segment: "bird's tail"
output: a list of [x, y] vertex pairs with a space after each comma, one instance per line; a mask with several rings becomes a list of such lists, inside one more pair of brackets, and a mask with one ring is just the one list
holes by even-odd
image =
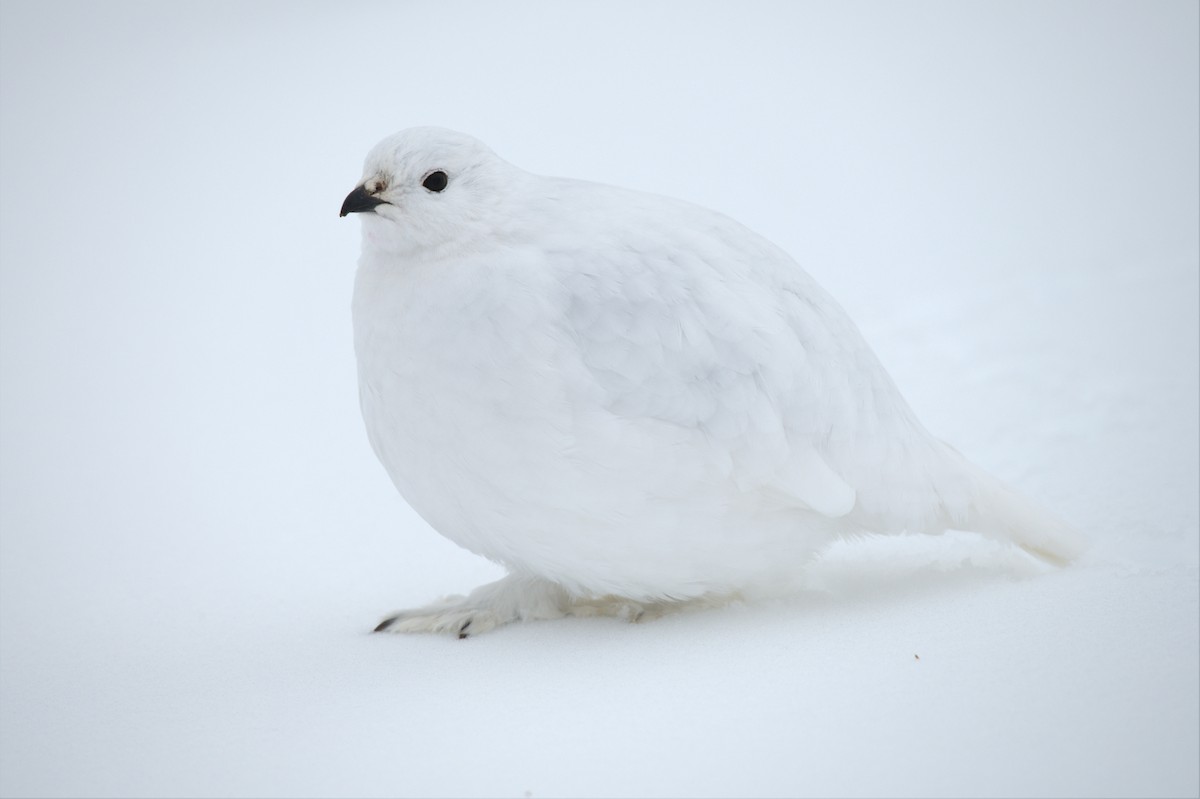
[[974, 482], [974, 491], [964, 529], [1013, 543], [1040, 559], [1056, 565], [1064, 565], [1076, 559], [1086, 548], [1086, 541], [1080, 532], [1048, 510], [978, 467], [968, 463]]

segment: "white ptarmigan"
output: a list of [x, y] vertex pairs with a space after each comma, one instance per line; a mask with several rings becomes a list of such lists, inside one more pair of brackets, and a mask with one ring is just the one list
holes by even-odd
[[972, 531], [1012, 542], [1049, 561], [1066, 562], [1083, 548], [1079, 533], [969, 462], [923, 428], [849, 317], [790, 256], [760, 236], [721, 214], [682, 201], [583, 181], [536, 176], [516, 168], [467, 135], [436, 128], [413, 128], [386, 138], [368, 154], [362, 181], [345, 200], [340, 214], [361, 213], [364, 239], [352, 304], [361, 406], [371, 444], [402, 495], [441, 535], [508, 568], [511, 574], [470, 594], [390, 616], [376, 629], [476, 634], [511, 621], [600, 613], [637, 617], [685, 603], [705, 604], [787, 583], [823, 548], [838, 538], [862, 533]]

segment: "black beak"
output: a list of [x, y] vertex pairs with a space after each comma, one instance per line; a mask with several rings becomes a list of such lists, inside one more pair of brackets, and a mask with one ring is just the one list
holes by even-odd
[[368, 192], [365, 187], [360, 185], [353, 190], [345, 199], [340, 212], [340, 217], [344, 217], [351, 213], [366, 212], [385, 202]]

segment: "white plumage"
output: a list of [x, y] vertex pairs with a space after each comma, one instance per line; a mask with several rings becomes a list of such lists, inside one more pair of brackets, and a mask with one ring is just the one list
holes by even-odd
[[839, 537], [865, 532], [970, 530], [1011, 541], [1044, 558], [1065, 562], [1081, 549], [1079, 534], [976, 467], [925, 431], [847, 315], [784, 251], [727, 217], [682, 201], [580, 181], [531, 175], [503, 161], [472, 137], [436, 128], [416, 128], [390, 136], [370, 151], [360, 186], [347, 198], [341, 213], [362, 212], [363, 246], [354, 295], [354, 323], [362, 409], [371, 444], [402, 495], [435, 529], [458, 544], [507, 566], [512, 576], [464, 596], [389, 617], [379, 629], [476, 633], [512, 620], [589, 613], [641, 616], [683, 601], [705, 603], [787, 584], [813, 555]]

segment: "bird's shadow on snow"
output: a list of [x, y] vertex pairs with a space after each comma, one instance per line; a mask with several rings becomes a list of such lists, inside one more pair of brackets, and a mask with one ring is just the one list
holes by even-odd
[[809, 567], [794, 587], [783, 595], [736, 603], [726, 612], [688, 612], [662, 618], [664, 625], [705, 626], [770, 625], [775, 628], [818, 618], [825, 622], [834, 617], [841, 622], [875, 619], [881, 611], [890, 611], [907, 605], [916, 606], [940, 597], [950, 601], [1003, 584], [1029, 579], [1058, 571], [1009, 544], [987, 540], [973, 534], [952, 532], [941, 536], [871, 536], [834, 545]]

